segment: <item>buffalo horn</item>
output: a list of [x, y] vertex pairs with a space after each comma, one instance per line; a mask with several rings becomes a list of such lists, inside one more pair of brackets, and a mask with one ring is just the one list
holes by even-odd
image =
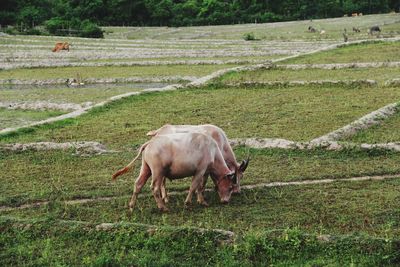
[[243, 160], [240, 166], [240, 170], [243, 172], [245, 171], [249, 163], [250, 157], [249, 155], [246, 160]]

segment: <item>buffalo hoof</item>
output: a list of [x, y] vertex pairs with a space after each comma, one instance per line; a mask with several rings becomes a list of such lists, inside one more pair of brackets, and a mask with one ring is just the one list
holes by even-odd
[[205, 201], [201, 202], [199, 202], [199, 204], [205, 207], [209, 207], [209, 204]]
[[158, 209], [161, 210], [159, 211], [164, 213], [169, 211], [170, 210], [166, 207], [162, 207]]

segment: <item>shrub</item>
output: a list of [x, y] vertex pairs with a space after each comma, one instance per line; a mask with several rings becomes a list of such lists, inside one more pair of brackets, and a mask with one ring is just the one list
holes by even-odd
[[31, 29], [27, 29], [24, 33], [23, 31], [23, 34], [28, 35], [42, 35], [42, 33], [40, 29], [36, 28], [29, 28]]
[[100, 27], [96, 24], [88, 20], [84, 20], [81, 24], [81, 29], [79, 36], [83, 37], [96, 38], [102, 38], [104, 37], [103, 32]]
[[51, 34], [59, 34], [61, 29], [65, 28], [68, 22], [59, 17], [55, 17], [45, 22], [45, 26], [47, 30]]
[[256, 40], [254, 33], [250, 32], [251, 33], [245, 33], [243, 37], [245, 39], [243, 40], [249, 41]]

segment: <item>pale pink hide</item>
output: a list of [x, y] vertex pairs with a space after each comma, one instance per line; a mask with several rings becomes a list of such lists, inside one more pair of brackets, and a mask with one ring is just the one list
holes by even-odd
[[139, 176], [136, 180], [133, 194], [129, 204], [130, 211], [133, 210], [138, 195], [149, 177], [152, 176], [152, 191], [158, 207], [162, 212], [167, 210], [164, 199], [166, 195], [165, 186], [163, 188], [164, 178], [177, 179], [193, 176], [191, 185], [185, 203], [190, 205], [192, 198], [193, 191], [197, 191], [197, 199], [199, 203], [207, 206], [203, 196], [206, 180], [202, 178], [209, 175], [216, 181], [221, 202], [226, 203], [230, 200], [231, 194], [233, 189], [232, 184], [234, 174], [230, 171], [225, 162], [217, 143], [210, 136], [200, 133], [176, 133], [174, 134], [156, 136], [146, 143], [142, 145], [137, 156], [124, 168], [116, 172], [113, 176], [114, 180], [120, 175], [125, 173], [131, 169], [138, 158], [142, 153], [142, 164]]
[[151, 131], [146, 134], [149, 136], [153, 136], [166, 134], [181, 133], [196, 132], [205, 134], [213, 138], [216, 142], [228, 167], [231, 171], [235, 173], [235, 182], [234, 186], [233, 193], [240, 193], [240, 180], [242, 179], [244, 171], [245, 171], [248, 165], [249, 159], [243, 160], [241, 164], [238, 163], [231, 147], [228, 139], [224, 131], [220, 128], [214, 125], [209, 124], [201, 125], [173, 125], [167, 124], [156, 130]]

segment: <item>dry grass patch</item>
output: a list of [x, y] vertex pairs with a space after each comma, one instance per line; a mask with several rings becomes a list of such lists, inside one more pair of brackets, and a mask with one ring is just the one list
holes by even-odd
[[220, 69], [233, 67], [236, 65], [192, 65], [189, 67], [185, 65], [161, 65], [159, 66], [112, 66], [90, 67], [63, 67], [20, 69], [4, 70], [0, 71], [0, 79], [38, 79], [36, 80], [63, 78], [66, 79], [76, 77], [78, 73], [83, 79], [88, 78], [116, 78], [139, 77], [151, 77], [155, 76], [157, 77], [174, 76], [178, 75], [183, 76], [203, 76]]
[[318, 53], [311, 55], [302, 56], [282, 62], [282, 63], [295, 64], [308, 64], [331, 63], [341, 63], [364, 62], [381, 62], [400, 61], [400, 42], [399, 41], [395, 42], [373, 42], [365, 44], [360, 44], [345, 46], [338, 49], [331, 50]]
[[273, 81], [305, 81], [328, 80], [343, 80], [341, 81], [349, 80], [372, 79], [382, 84], [389, 80], [400, 77], [400, 68], [393, 68], [383, 67], [381, 68], [357, 68], [335, 69], [330, 70], [324, 69], [303, 69], [295, 70], [282, 68], [262, 69], [254, 71], [247, 71], [236, 73], [231, 73], [222, 77], [220, 81], [225, 84], [230, 84], [250, 82], [258, 83]]
[[21, 110], [11, 110], [0, 108], [0, 130], [2, 129], [22, 126], [32, 122], [39, 121], [46, 119], [50, 117], [61, 115], [66, 112], [54, 111], [43, 111]]
[[112, 96], [135, 91], [141, 91], [140, 87], [133, 84], [127, 85], [122, 84], [115, 86], [117, 85], [94, 85], [82, 87], [52, 86], [13, 86], [9, 89], [0, 89], [0, 100], [9, 102], [46, 101], [57, 103], [75, 103], [77, 104], [85, 102], [91, 102], [96, 103], [107, 99]]

